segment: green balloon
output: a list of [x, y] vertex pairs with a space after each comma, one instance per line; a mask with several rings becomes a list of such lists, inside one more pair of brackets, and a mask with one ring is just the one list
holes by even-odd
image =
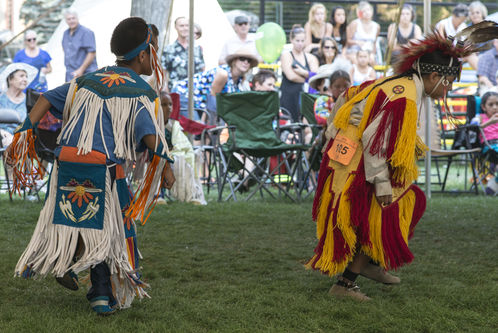
[[257, 50], [260, 55], [266, 63], [273, 63], [279, 57], [284, 46], [286, 42], [286, 38], [284, 30], [277, 24], [272, 22], [269, 22], [264, 24], [259, 27], [256, 34], [259, 38], [255, 41]]

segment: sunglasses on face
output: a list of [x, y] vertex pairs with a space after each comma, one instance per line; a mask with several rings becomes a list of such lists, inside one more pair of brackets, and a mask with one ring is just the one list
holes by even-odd
[[248, 25], [248, 22], [244, 22], [242, 23], [238, 23], [236, 24], [240, 26], [244, 25]]
[[238, 58], [241, 62], [245, 62], [250, 63], [251, 61], [251, 59], [246, 57], [240, 57]]
[[323, 49], [331, 49], [335, 50], [336, 48], [333, 46], [323, 46]]
[[36, 38], [30, 38], [25, 40], [28, 42], [35, 41], [36, 41]]

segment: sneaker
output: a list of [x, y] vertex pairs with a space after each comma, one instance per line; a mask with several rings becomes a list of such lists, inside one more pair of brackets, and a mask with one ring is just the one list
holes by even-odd
[[329, 291], [329, 295], [330, 294], [336, 297], [349, 297], [359, 301], [369, 301], [372, 299], [360, 291], [360, 288], [354, 283], [350, 283], [346, 284], [345, 282], [346, 286], [342, 286], [338, 284], [334, 284]]
[[109, 304], [109, 297], [105, 296], [99, 296], [94, 298], [90, 299], [90, 304], [92, 308], [92, 310], [96, 312], [97, 314], [98, 315], [103, 316], [107, 316], [112, 314], [116, 312], [116, 308], [110, 307]]
[[369, 263], [361, 270], [360, 275], [365, 277], [374, 281], [386, 284], [400, 284], [400, 278], [396, 276], [392, 275], [387, 272], [380, 266]]
[[75, 291], [79, 289], [78, 278], [78, 276], [71, 270], [67, 271], [62, 277], [56, 277], [56, 281], [63, 286], [68, 289]]

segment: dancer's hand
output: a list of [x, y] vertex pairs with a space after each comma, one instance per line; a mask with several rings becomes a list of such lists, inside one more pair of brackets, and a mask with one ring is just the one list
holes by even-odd
[[377, 200], [381, 206], [386, 206], [392, 203], [392, 195], [383, 195], [381, 196], [376, 196]]
[[162, 177], [162, 182], [161, 186], [167, 189], [171, 189], [174, 184], [176, 180], [172, 170], [169, 163], [166, 163], [166, 164], [163, 170]]

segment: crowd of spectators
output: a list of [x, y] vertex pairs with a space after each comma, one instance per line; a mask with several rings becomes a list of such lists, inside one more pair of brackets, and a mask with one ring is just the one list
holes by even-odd
[[[381, 34], [381, 27], [375, 20], [373, 6], [366, 1], [360, 1], [355, 7], [356, 18], [347, 23], [348, 12], [343, 6], [335, 6], [329, 11], [325, 5], [316, 2], [309, 8], [308, 21], [293, 26], [288, 37], [289, 47], [284, 48], [279, 58], [282, 78], [270, 86], [279, 86], [281, 106], [289, 111], [293, 121], [301, 121], [299, 96], [301, 91], [330, 95], [333, 101], [337, 98], [331, 91], [334, 72], [348, 73], [348, 84], [356, 85], [380, 76], [373, 68], [378, 62], [378, 39]], [[263, 61], [256, 48], [256, 34], [249, 32], [250, 18], [244, 15], [234, 17], [233, 26], [235, 36], [226, 41], [219, 54], [219, 67], [206, 68], [203, 54], [205, 50], [195, 42], [194, 47], [194, 107], [204, 109], [216, 109], [210, 103], [218, 92], [234, 92], [251, 90], [250, 79], [257, 73], [256, 66]], [[67, 81], [97, 69], [95, 38], [94, 32], [80, 24], [77, 13], [67, 10], [64, 15], [68, 28], [64, 33], [62, 44], [65, 56], [66, 76]], [[165, 92], [179, 92], [183, 115], [188, 116], [186, 111], [188, 92], [188, 41], [189, 21], [184, 17], [176, 17], [175, 24], [178, 39], [164, 47], [161, 57], [166, 77]], [[33, 80], [26, 80], [29, 75], [25, 70], [22, 82], [41, 92], [47, 89], [45, 75], [51, 72], [51, 55], [37, 46], [35, 31], [29, 30], [24, 35], [25, 48], [16, 54], [14, 61], [28, 64], [34, 67], [37, 72]], [[450, 16], [438, 22], [435, 27], [442, 33], [450, 36], [470, 25], [476, 24], [485, 19], [488, 13], [486, 8], [479, 0], [468, 4], [459, 4], [453, 8]], [[406, 3], [402, 8], [399, 23], [389, 25], [387, 35], [388, 44], [392, 49], [391, 63], [395, 61], [401, 47], [410, 40], [422, 38], [422, 29], [416, 24], [415, 9]], [[476, 71], [476, 80], [483, 91], [497, 89], [498, 53], [498, 38], [491, 49], [480, 54], [475, 54], [465, 59]], [[0, 94], [3, 107], [8, 107], [6, 103], [22, 104], [26, 87], [17, 83], [15, 73], [7, 73], [5, 82], [0, 83], [6, 87]], [[202, 36], [202, 28], [195, 24], [195, 40]], [[200, 120], [199, 114], [194, 113], [194, 119]], [[25, 117], [25, 112], [20, 112], [20, 118]], [[323, 110], [318, 112], [323, 117]]]

